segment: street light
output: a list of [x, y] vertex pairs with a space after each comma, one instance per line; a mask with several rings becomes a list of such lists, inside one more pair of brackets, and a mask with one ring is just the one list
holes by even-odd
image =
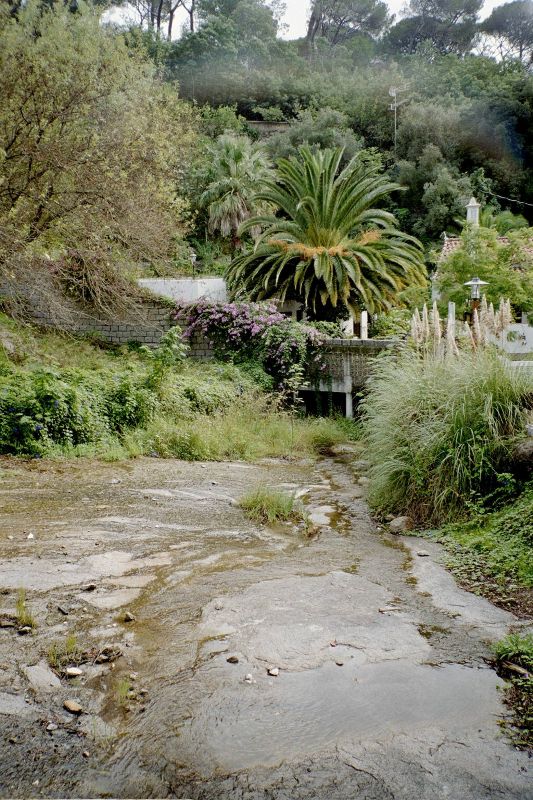
[[470, 297], [472, 301], [480, 300], [481, 296], [480, 290], [481, 286], [488, 285], [488, 282], [482, 280], [477, 277], [475, 277], [466, 282], [462, 285], [471, 287], [471, 293]]
[[472, 317], [475, 310], [479, 311], [481, 296], [481, 287], [488, 285], [488, 282], [482, 280], [478, 277], [474, 277], [470, 281], [464, 282], [464, 286], [470, 287], [470, 311], [464, 318]]

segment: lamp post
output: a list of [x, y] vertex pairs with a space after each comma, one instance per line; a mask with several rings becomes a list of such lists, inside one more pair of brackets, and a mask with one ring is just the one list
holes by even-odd
[[470, 319], [473, 315], [475, 309], [479, 311], [481, 298], [481, 287], [488, 285], [488, 282], [482, 280], [478, 277], [474, 277], [470, 281], [464, 282], [464, 286], [470, 287]]

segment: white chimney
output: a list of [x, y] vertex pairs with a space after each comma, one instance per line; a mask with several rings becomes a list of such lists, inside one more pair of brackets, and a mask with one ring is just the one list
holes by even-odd
[[469, 202], [466, 206], [467, 214], [467, 223], [472, 225], [475, 227], [479, 227], [479, 211], [482, 205], [478, 203], [474, 197], [472, 197]]

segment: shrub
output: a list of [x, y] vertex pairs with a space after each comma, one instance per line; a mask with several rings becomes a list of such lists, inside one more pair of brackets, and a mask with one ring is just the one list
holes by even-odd
[[102, 415], [103, 402], [97, 390], [93, 389], [78, 373], [71, 371], [61, 373], [42, 369], [26, 374], [10, 372], [0, 378], [0, 452], [40, 455], [54, 442], [66, 445], [74, 445], [94, 441], [104, 434], [107, 428], [107, 421]]
[[420, 522], [440, 522], [461, 516], [468, 504], [498, 490], [507, 481], [512, 451], [517, 439], [525, 433], [526, 411], [533, 404], [533, 385], [531, 379], [489, 351], [465, 354], [456, 358], [443, 360], [404, 351], [381, 360], [370, 383], [368, 396], [363, 402], [363, 427], [371, 469], [370, 502], [379, 511], [410, 514]]
[[[260, 364], [264, 371], [273, 378], [276, 385], [282, 387], [286, 378], [294, 368], [301, 368], [302, 372], [319, 372], [323, 367], [319, 348], [325, 337], [313, 327], [292, 321], [279, 312], [274, 303], [249, 303], [245, 302], [215, 303], [201, 299], [195, 305], [186, 307], [187, 319], [186, 338], [198, 333], [213, 343], [217, 357], [246, 363], [253, 362]], [[181, 316], [186, 309], [179, 307], [176, 315]]]
[[506, 605], [512, 600], [514, 591], [518, 590], [519, 598], [522, 603], [521, 588], [533, 588], [533, 489], [527, 489], [522, 495], [497, 512], [487, 513], [478, 505], [473, 507], [473, 518], [465, 522], [449, 524], [440, 531], [430, 534], [446, 547], [449, 554], [447, 565], [461, 582], [470, 590]]

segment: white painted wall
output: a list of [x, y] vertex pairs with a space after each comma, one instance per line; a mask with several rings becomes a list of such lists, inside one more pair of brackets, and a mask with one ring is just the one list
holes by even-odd
[[533, 326], [521, 323], [513, 323], [506, 328], [502, 335], [498, 336], [492, 335], [490, 339], [507, 353], [512, 354], [524, 355], [533, 353]]
[[155, 295], [168, 298], [177, 302], [192, 303], [201, 298], [205, 298], [217, 302], [227, 302], [227, 288], [224, 278], [175, 279], [150, 278], [138, 280], [139, 285], [149, 290]]

